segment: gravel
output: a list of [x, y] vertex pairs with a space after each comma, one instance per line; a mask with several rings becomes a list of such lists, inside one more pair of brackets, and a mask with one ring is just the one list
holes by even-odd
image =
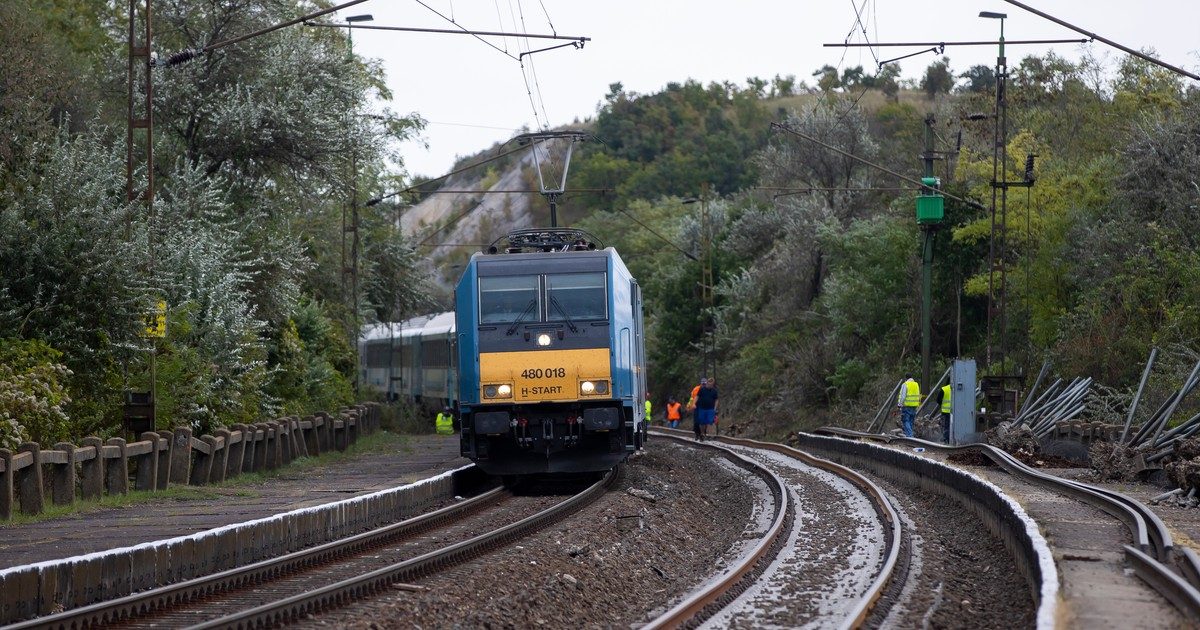
[[504, 549], [419, 582], [427, 591], [398, 590], [302, 621], [302, 625], [397, 627], [604, 627], [641, 625], [669, 608], [731, 560], [756, 529], [756, 491], [745, 482], [744, 472], [727, 465], [718, 453], [685, 447], [660, 439], [651, 441], [643, 453], [630, 458], [624, 478], [615, 489], [568, 519]]
[[899, 595], [892, 601], [885, 619], [870, 619], [868, 624], [874, 627], [990, 628], [1007, 629], [1035, 626], [1036, 612], [1029, 588], [1002, 542], [991, 536], [978, 518], [956, 501], [912, 486], [900, 485], [872, 476], [873, 480], [888, 494], [909, 533], [911, 553], [907, 581]]

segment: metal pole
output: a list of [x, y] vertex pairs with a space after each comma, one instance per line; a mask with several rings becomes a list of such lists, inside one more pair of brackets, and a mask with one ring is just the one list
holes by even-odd
[[1050, 360], [1044, 360], [1043, 365], [1033, 384], [1029, 390], [1016, 416], [1020, 417], [1028, 407], [1033, 397], [1042, 381], [1050, 366]]
[[[1157, 354], [1157, 347], [1152, 347], [1151, 352], [1129, 411], [1118, 445], [1125, 443], [1132, 422], [1142, 394], [1150, 373]], [[1118, 446], [1114, 445], [1114, 455]]]
[[[923, 232], [922, 257], [921, 323], [922, 329], [921, 351], [922, 355], [922, 386], [930, 388], [931, 350], [931, 329], [933, 245], [936, 228], [932, 225], [925, 225], [921, 227]], [[933, 125], [935, 121], [933, 114], [928, 114], [924, 121], [925, 125], [923, 162], [925, 178], [933, 178], [935, 153], [934, 152]]]

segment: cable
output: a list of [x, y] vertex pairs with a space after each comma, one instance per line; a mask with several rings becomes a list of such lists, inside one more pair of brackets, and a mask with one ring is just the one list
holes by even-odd
[[[473, 33], [455, 22], [450, 18], [433, 8], [421, 0], [415, 0], [416, 2], [444, 20], [459, 27], [463, 31], [468, 33], [480, 41], [504, 55], [514, 60], [518, 60], [518, 58], [513, 56], [505, 50], [498, 47], [492, 43]], [[366, 0], [357, 0], [361, 2]]]
[[471, 164], [442, 175], [438, 177], [429, 179], [409, 186], [408, 187], [370, 200], [366, 202], [365, 206], [373, 206], [381, 202], [386, 199], [408, 192], [414, 191], [420, 187], [452, 176], [491, 162], [525, 149], [523, 146], [519, 146], [476, 163]]
[[864, 40], [867, 44], [868, 49], [878, 67], [879, 63], [879, 59], [870, 43], [866, 30], [865, 25], [862, 20], [861, 10], [866, 8], [866, 6], [869, 0], [863, 0], [863, 4], [861, 9], [855, 4], [855, 0], [850, 0], [851, 5], [855, 12], [856, 18], [856, 24], [863, 34]]
[[617, 211], [628, 217], [655, 236], [675, 249], [691, 260], [699, 261], [694, 255], [681, 248], [674, 242], [666, 238], [622, 208], [616, 208]]
[[542, 0], [538, 0], [545, 15], [547, 19], [548, 25], [550, 26], [552, 33], [557, 34], [550, 17]]

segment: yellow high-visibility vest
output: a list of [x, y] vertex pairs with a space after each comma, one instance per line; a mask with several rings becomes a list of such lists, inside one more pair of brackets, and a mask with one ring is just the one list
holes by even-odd
[[652, 406], [651, 402], [648, 398], [645, 402], [645, 416], [648, 421], [652, 416]]
[[943, 397], [941, 405], [941, 413], [951, 413], [951, 386], [948, 384], [942, 387]]
[[440, 435], [453, 435], [453, 415], [440, 412], [439, 413], [436, 418], [435, 423], [436, 433]]
[[910, 379], [904, 383], [904, 387], [899, 394], [897, 404], [906, 407], [916, 407], [920, 406], [920, 387], [918, 383]]

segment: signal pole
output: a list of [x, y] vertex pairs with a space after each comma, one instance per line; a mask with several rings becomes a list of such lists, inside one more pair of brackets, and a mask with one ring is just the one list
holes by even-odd
[[916, 201], [917, 221], [922, 233], [922, 287], [921, 291], [922, 363], [922, 387], [932, 387], [931, 374], [931, 323], [933, 246], [936, 233], [944, 218], [944, 199], [939, 191], [940, 182], [933, 174], [933, 168], [937, 153], [934, 149], [933, 125], [935, 120], [931, 113], [925, 120], [925, 149], [922, 155], [924, 166], [923, 184]]

